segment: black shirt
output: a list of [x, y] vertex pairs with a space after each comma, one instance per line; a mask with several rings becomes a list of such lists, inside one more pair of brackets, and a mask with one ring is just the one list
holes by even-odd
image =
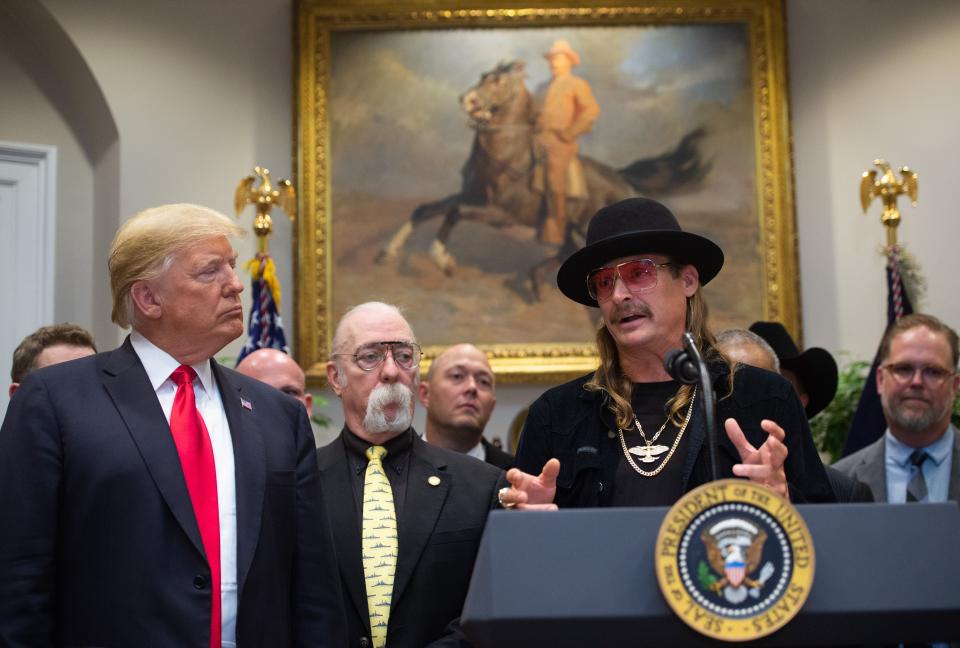
[[[395, 514], [398, 524], [401, 519], [407, 484], [407, 476], [409, 472], [410, 450], [414, 432], [412, 428], [382, 444], [388, 452], [382, 461], [393, 492]], [[365, 451], [374, 445], [358, 437], [344, 426], [344, 432], [341, 436], [345, 445], [358, 523], [358, 528], [362, 528], [362, 509], [365, 475], [368, 462]]]
[[[670, 506], [683, 494], [683, 466], [686, 455], [687, 441], [686, 433], [681, 437], [670, 459], [666, 459], [679, 433], [679, 428], [668, 422], [658, 437], [657, 432], [666, 422], [665, 403], [676, 394], [681, 385], [675, 381], [652, 383], [634, 383], [632, 399], [634, 414], [642, 427], [647, 440], [654, 446], [663, 446], [669, 449], [657, 455], [652, 463], [643, 463], [638, 455], [631, 454], [634, 463], [645, 472], [651, 472], [663, 465], [662, 471], [653, 476], [640, 475], [628, 462], [622, 448], [614, 479], [611, 506]], [[644, 440], [634, 424], [623, 431], [623, 438], [627, 448], [647, 446]], [[686, 409], [681, 414], [686, 415]]]

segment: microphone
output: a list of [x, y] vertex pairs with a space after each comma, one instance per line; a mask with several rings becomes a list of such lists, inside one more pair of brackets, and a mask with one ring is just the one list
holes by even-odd
[[699, 405], [703, 414], [706, 431], [709, 459], [713, 480], [718, 480], [718, 472], [715, 448], [717, 443], [716, 422], [716, 399], [713, 390], [709, 373], [703, 357], [696, 345], [694, 338], [689, 332], [685, 332], [682, 337], [683, 343], [683, 349], [674, 349], [668, 352], [664, 358], [664, 368], [671, 377], [681, 383], [690, 385], [697, 384], [700, 389]]
[[696, 384], [699, 380], [700, 376], [700, 372], [696, 363], [684, 349], [673, 349], [667, 353], [664, 359], [664, 367], [668, 374], [675, 380], [684, 384]]

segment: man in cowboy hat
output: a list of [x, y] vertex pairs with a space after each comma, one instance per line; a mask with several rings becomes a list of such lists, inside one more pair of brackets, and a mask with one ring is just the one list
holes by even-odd
[[715, 451], [721, 477], [739, 476], [764, 484], [795, 501], [833, 501], [833, 495], [812, 440], [802, 407], [791, 385], [779, 375], [747, 366], [732, 365], [716, 350], [714, 337], [706, 325], [706, 304], [701, 287], [717, 275], [723, 263], [723, 251], [709, 239], [682, 230], [673, 214], [663, 205], [647, 198], [632, 198], [604, 207], [590, 220], [585, 245], [562, 264], [557, 279], [560, 290], [573, 301], [600, 309], [602, 323], [596, 335], [601, 364], [595, 372], [545, 392], [531, 407], [518, 449], [517, 468], [507, 473], [513, 487], [501, 494], [503, 505], [540, 508], [610, 506], [668, 505], [693, 488], [712, 480], [705, 425], [695, 401], [701, 397], [695, 388], [674, 382], [662, 364], [667, 351], [681, 346], [681, 335], [689, 330], [707, 361], [718, 397], [717, 413], [726, 433], [718, 435]]
[[545, 175], [547, 215], [540, 232], [541, 241], [559, 246], [564, 241], [567, 217], [566, 202], [568, 195], [568, 175], [571, 164], [578, 152], [577, 138], [590, 130], [600, 112], [600, 108], [587, 81], [570, 73], [572, 68], [580, 63], [580, 58], [567, 41], [562, 39], [555, 41], [550, 50], [544, 54], [551, 67], [552, 80], [540, 96], [542, 106], [537, 123], [537, 144], [545, 160], [546, 171]]
[[779, 361], [780, 373], [792, 383], [805, 409], [808, 418], [812, 418], [829, 405], [836, 393], [838, 384], [838, 370], [836, 362], [829, 352], [819, 347], [811, 347], [800, 353], [793, 339], [781, 323], [758, 321], [751, 325], [749, 330], [765, 340], [773, 349]]

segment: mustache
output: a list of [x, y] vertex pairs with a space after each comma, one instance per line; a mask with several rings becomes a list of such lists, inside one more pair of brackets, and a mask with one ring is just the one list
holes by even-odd
[[634, 302], [625, 302], [616, 307], [611, 317], [614, 323], [618, 323], [622, 320], [628, 317], [637, 315], [650, 318], [653, 314], [649, 306], [642, 302]]
[[[412, 405], [413, 395], [412, 390], [405, 385], [398, 383], [380, 384], [373, 390], [368, 398], [368, 403], [363, 425], [366, 430], [372, 433], [401, 432], [409, 428], [412, 422]], [[389, 405], [397, 405], [397, 411], [393, 420], [387, 420], [385, 410]]]

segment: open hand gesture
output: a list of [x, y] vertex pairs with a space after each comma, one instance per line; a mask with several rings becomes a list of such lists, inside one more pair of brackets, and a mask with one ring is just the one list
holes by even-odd
[[556, 491], [556, 482], [560, 467], [560, 462], [554, 458], [547, 461], [539, 476], [534, 476], [513, 467], [505, 474], [512, 486], [500, 492], [500, 503], [506, 508], [515, 508], [529, 510], [557, 510], [557, 505], [553, 501]]
[[788, 454], [788, 450], [784, 443], [786, 433], [778, 424], [771, 420], [765, 419], [761, 421], [761, 428], [769, 434], [766, 440], [758, 449], [749, 443], [736, 420], [728, 417], [724, 424], [726, 434], [737, 450], [743, 463], [733, 465], [733, 473], [740, 477], [745, 477], [752, 481], [765, 485], [789, 500], [787, 482], [784, 469], [784, 463]]

